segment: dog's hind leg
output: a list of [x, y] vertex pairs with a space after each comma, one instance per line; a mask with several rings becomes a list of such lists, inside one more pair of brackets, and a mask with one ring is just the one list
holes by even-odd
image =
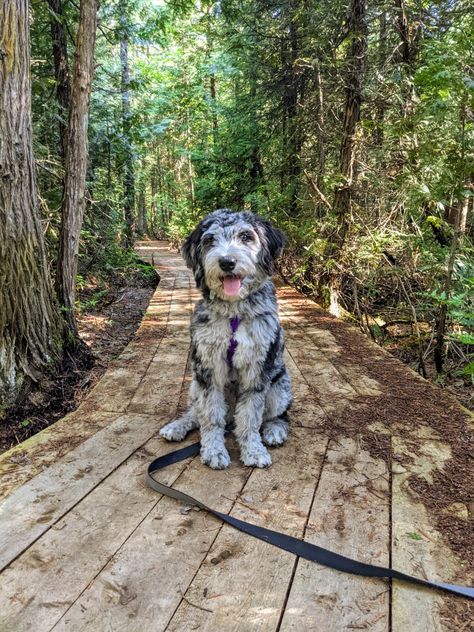
[[182, 441], [190, 431], [199, 427], [199, 423], [193, 409], [190, 409], [185, 415], [167, 424], [161, 428], [159, 434], [168, 441]]
[[271, 385], [266, 397], [264, 417], [261, 431], [263, 443], [269, 446], [280, 446], [285, 442], [288, 436], [289, 430], [288, 410], [292, 401], [290, 377], [287, 372], [283, 367], [276, 379]]

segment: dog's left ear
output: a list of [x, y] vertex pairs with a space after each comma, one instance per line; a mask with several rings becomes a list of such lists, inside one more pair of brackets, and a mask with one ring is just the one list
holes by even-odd
[[272, 225], [267, 219], [259, 218], [258, 223], [264, 234], [264, 249], [265, 253], [263, 262], [269, 274], [271, 274], [273, 269], [273, 263], [281, 254], [283, 249], [287, 242], [287, 239], [284, 233], [280, 230]]

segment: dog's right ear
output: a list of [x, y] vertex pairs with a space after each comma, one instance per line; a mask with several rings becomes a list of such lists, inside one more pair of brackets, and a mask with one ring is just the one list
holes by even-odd
[[201, 239], [203, 232], [202, 221], [186, 239], [182, 247], [181, 253], [188, 267], [195, 271], [199, 265], [201, 248]]

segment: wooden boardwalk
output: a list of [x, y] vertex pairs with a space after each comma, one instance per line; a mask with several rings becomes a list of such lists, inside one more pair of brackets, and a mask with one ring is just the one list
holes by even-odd
[[[272, 631], [369, 630], [373, 632], [423, 632], [472, 629], [467, 601], [411, 586], [345, 575], [297, 558], [221, 524], [211, 517], [156, 494], [144, 485], [144, 473], [149, 460], [174, 448], [156, 435], [159, 428], [185, 406], [189, 374], [189, 315], [197, 295], [190, 272], [164, 242], [143, 242], [137, 245], [142, 257], [154, 262], [162, 278], [136, 337], [106, 373], [77, 411], [0, 457], [1, 494], [0, 527], [0, 631], [5, 632], [80, 631]], [[463, 548], [473, 496], [447, 505], [442, 489], [460, 476], [472, 482], [472, 461], [464, 461], [458, 442], [472, 430], [472, 417], [451, 398], [422, 380], [346, 324], [335, 320], [295, 291], [283, 285], [279, 288], [281, 315], [287, 336], [287, 363], [293, 378], [295, 399], [290, 439], [284, 447], [272, 450], [273, 464], [268, 470], [253, 470], [239, 464], [237, 451], [232, 449], [233, 465], [226, 471], [212, 471], [195, 458], [166, 468], [160, 479], [197, 497], [223, 512], [317, 543], [360, 560], [393, 567], [422, 577], [469, 584], [474, 578]]]

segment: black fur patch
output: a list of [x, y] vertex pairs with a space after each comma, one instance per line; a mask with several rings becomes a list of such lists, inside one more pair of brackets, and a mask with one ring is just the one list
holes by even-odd
[[200, 358], [197, 352], [197, 348], [193, 344], [191, 355], [194, 376], [198, 383], [203, 389], [207, 390], [211, 387], [212, 383], [212, 376], [211, 371], [203, 366]]
[[280, 348], [281, 337], [280, 328], [279, 328], [274, 339], [270, 345], [263, 365], [262, 372], [262, 377], [267, 379], [273, 368]]
[[283, 367], [278, 372], [271, 380], [271, 385], [272, 385], [278, 382], [286, 373], [286, 369], [287, 368]]

